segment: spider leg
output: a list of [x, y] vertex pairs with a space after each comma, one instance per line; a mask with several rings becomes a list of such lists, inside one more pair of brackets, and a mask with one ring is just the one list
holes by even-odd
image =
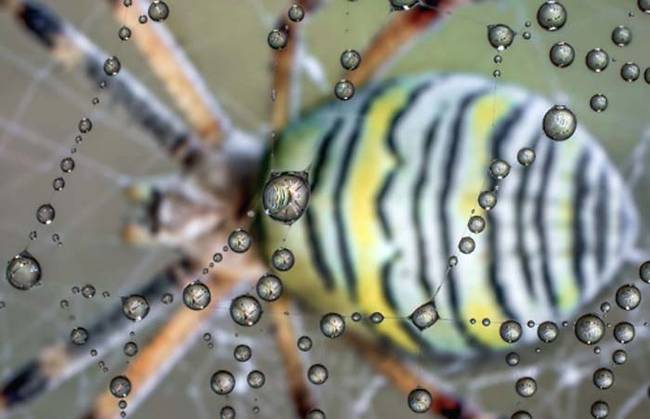
[[45, 348], [37, 358], [22, 366], [5, 382], [0, 385], [0, 414], [6, 413], [31, 401], [41, 395], [54, 389], [60, 384], [85, 368], [93, 359], [89, 353], [89, 347], [95, 348], [100, 354], [122, 343], [126, 334], [125, 330], [134, 330], [153, 325], [155, 319], [166, 315], [161, 299], [165, 293], [180, 289], [194, 273], [189, 261], [181, 260], [155, 275], [147, 284], [133, 292], [146, 298], [152, 307], [145, 321], [133, 323], [123, 315], [121, 305], [113, 308], [88, 328], [89, 341], [83, 346], [74, 345], [68, 338]]
[[356, 70], [347, 72], [342, 78], [350, 80], [356, 86], [360, 86], [371, 79], [378, 76], [385, 65], [395, 59], [398, 54], [408, 48], [412, 41], [432, 28], [434, 24], [449, 14], [451, 10], [465, 3], [469, 3], [469, 0], [422, 0], [419, 6], [407, 11], [395, 12], [393, 17], [386, 26], [377, 33], [362, 55], [363, 59], [360, 65]]
[[433, 399], [431, 410], [432, 414], [448, 419], [497, 419], [494, 415], [484, 413], [467, 404], [456, 396], [442, 390], [430, 383], [413, 371], [395, 355], [390, 353], [387, 349], [349, 333], [348, 340], [363, 359], [369, 362], [377, 371], [390, 380], [397, 389], [406, 395], [415, 388], [424, 388], [429, 391]]
[[135, 206], [131, 220], [123, 227], [122, 234], [123, 239], [126, 243], [138, 245], [160, 245], [181, 247], [190, 242], [219, 227], [224, 218], [224, 211], [223, 207], [216, 198], [194, 182], [192, 177], [184, 176], [165, 176], [135, 183], [125, 189], [126, 196]]
[[204, 80], [168, 30], [164, 24], [153, 22], [143, 25], [137, 24], [139, 15], [146, 15], [150, 1], [133, 0], [133, 6], [125, 7], [122, 0], [108, 0], [113, 8], [115, 17], [127, 26], [133, 25], [133, 41], [147, 60], [152, 70], [158, 77], [163, 84], [170, 96], [176, 103], [194, 130], [198, 133], [206, 145], [218, 145], [224, 139], [230, 135], [232, 124], [210, 92]]
[[[190, 348], [200, 334], [201, 328], [214, 314], [220, 302], [229, 301], [231, 297], [244, 288], [248, 289], [250, 285], [248, 281], [253, 278], [240, 270], [227, 270], [222, 270], [206, 284], [210, 287], [212, 298], [209, 308], [199, 311], [193, 311], [185, 307], [180, 307], [174, 314], [163, 326], [157, 334], [129, 365], [123, 373], [131, 381], [132, 389], [128, 397], [129, 410], [133, 411], [164, 378], [178, 361]], [[118, 401], [107, 389], [96, 400], [91, 410], [83, 419], [115, 419], [120, 417], [120, 410], [118, 406]]]
[[307, 413], [314, 407], [313, 400], [306, 382], [304, 370], [300, 358], [297, 353], [296, 338], [290, 318], [285, 314], [289, 312], [290, 302], [287, 297], [283, 297], [269, 305], [269, 308], [273, 315], [275, 339], [282, 358], [283, 363], [290, 394], [293, 401], [297, 417], [302, 418], [306, 417]]
[[[289, 20], [285, 12], [278, 20], [276, 27], [284, 31], [287, 35], [287, 46], [274, 52], [272, 65], [273, 71], [273, 79], [272, 83], [273, 89], [273, 103], [271, 113], [271, 125], [274, 130], [279, 131], [288, 123], [291, 107], [292, 83], [299, 83], [295, 70], [297, 66], [295, 62], [298, 55], [301, 28], [306, 23], [295, 23]], [[306, 15], [317, 10], [322, 4], [324, 0], [301, 0], [291, 3], [301, 5]]]
[[5, 7], [13, 14], [19, 25], [36, 37], [49, 51], [56, 60], [67, 67], [83, 67], [87, 77], [96, 86], [103, 81], [107, 82], [106, 88], [112, 95], [114, 102], [123, 107], [130, 116], [146, 131], [154, 138], [158, 145], [175, 159], [188, 167], [194, 164], [201, 156], [204, 147], [182, 120], [131, 74], [123, 68], [117, 77], [110, 78], [103, 71], [104, 61], [110, 56], [98, 47], [66, 21], [46, 6], [34, 1], [7, 0], [0, 3], [0, 7]]

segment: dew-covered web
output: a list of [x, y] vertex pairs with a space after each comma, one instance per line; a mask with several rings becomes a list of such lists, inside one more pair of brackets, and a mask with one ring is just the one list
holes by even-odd
[[[26, 246], [37, 255], [46, 275], [46, 285], [21, 293], [3, 281], [0, 291], [0, 373], [3, 380], [39, 353], [41, 347], [69, 336], [71, 328], [89, 324], [178, 256], [169, 248], [126, 247], [120, 240], [120, 228], [130, 215], [121, 190], [134, 180], [178, 171], [138, 124], [78, 69], [65, 69], [18, 26], [7, 12], [0, 15], [0, 197], [1, 252], [6, 261]], [[546, 32], [534, 22], [539, 1], [486, 1], [451, 13], [447, 20], [387, 67], [383, 75], [436, 71], [474, 73], [490, 78], [497, 67], [502, 75], [494, 81], [495, 92], [504, 83], [516, 83], [571, 108], [596, 137], [625, 176], [636, 177], [635, 197], [641, 215], [650, 214], [650, 199], [644, 192], [650, 183], [646, 168], [650, 159], [639, 152], [647, 127], [647, 85], [642, 78], [627, 84], [619, 76], [620, 64], [634, 60], [643, 70], [650, 62], [643, 40], [650, 36], [649, 21], [632, 0], [615, 4], [609, 1], [564, 0], [570, 19], [562, 31]], [[647, 223], [643, 223], [635, 262], [622, 267], [616, 283], [581, 312], [598, 312], [603, 300], [613, 305], [605, 320], [613, 325], [624, 319], [637, 326], [635, 340], [625, 345], [616, 343], [609, 328], [598, 352], [575, 341], [572, 327], [561, 328], [557, 342], [518, 348], [522, 363], [509, 368], [500, 352], [478, 361], [404, 360], [417, 372], [488, 411], [508, 414], [523, 408], [539, 418], [588, 418], [591, 404], [598, 399], [609, 402], [611, 418], [643, 419], [648, 407], [650, 338], [648, 301], [628, 313], [619, 309], [612, 298], [618, 285], [634, 281], [648, 298], [648, 286], [637, 279], [638, 262], [650, 253]], [[127, 411], [130, 417], [177, 417], [216, 418], [223, 405], [235, 406], [239, 417], [282, 418], [292, 416], [291, 401], [271, 329], [270, 311], [260, 323], [246, 330], [235, 326], [228, 316], [228, 302], [220, 301], [213, 317], [188, 351], [181, 356], [136, 412]], [[166, 23], [236, 125], [261, 136], [268, 133], [270, 85], [267, 34], [287, 5], [285, 1], [198, 1], [194, 4], [170, 0], [171, 16]], [[408, 410], [405, 396], [393, 389], [390, 380], [378, 374], [343, 341], [326, 339], [317, 328], [322, 313], [313, 313], [294, 302], [284, 320], [293, 324], [297, 335], [309, 335], [314, 343], [310, 352], [295, 352], [305, 367], [319, 362], [330, 368], [328, 383], [311, 387], [319, 406], [332, 418], [372, 418], [417, 417]], [[293, 91], [304, 109], [330, 93], [340, 71], [338, 55], [347, 47], [362, 51], [372, 34], [389, 19], [387, 0], [331, 1], [309, 22], [300, 49], [300, 88]], [[87, 365], [70, 381], [10, 416], [20, 418], [80, 417], [130, 361], [120, 350], [125, 341], [136, 341], [142, 350], [165, 315], [182, 306], [178, 293], [173, 304], [146, 320], [149, 324], [122, 330], [117, 347], [91, 356], [87, 347]], [[173, 103], [131, 43], [117, 38], [118, 25], [104, 1], [60, 1], [51, 6], [106, 51], [114, 56], [167, 104]], [[486, 40], [486, 25], [505, 22], [518, 34], [498, 67], [493, 60], [495, 53]], [[560, 71], [548, 63], [548, 49], [557, 41], [569, 41], [576, 49], [575, 63]], [[232, 371], [239, 385], [228, 398], [214, 395], [207, 381], [217, 368]], [[584, 54], [594, 47], [605, 48], [616, 62], [596, 77], [584, 67]], [[66, 178], [65, 191], [52, 193], [51, 181], [60, 174], [59, 162], [70, 153], [74, 146], [75, 172]], [[616, 378], [612, 390], [597, 390], [591, 380], [597, 367], [612, 367]], [[618, 48], [610, 42], [611, 29], [621, 24], [631, 27], [635, 38], [629, 47]], [[515, 394], [514, 381], [526, 375], [537, 378], [538, 392], [527, 400]], [[50, 201], [56, 208], [56, 223], [40, 227], [33, 217], [37, 206]], [[246, 374], [254, 368], [266, 373], [266, 385], [254, 391], [246, 386]], [[590, 110], [588, 100], [595, 93], [607, 94], [610, 104], [606, 112], [598, 114]], [[251, 346], [254, 357], [244, 364], [233, 360], [234, 346], [244, 343]], [[74, 144], [79, 119], [88, 116], [94, 125], [81, 144]], [[98, 292], [88, 300], [71, 289], [91, 283]], [[625, 348], [629, 360], [623, 365], [612, 364], [612, 352]], [[535, 334], [537, 329], [524, 326], [524, 333]], [[532, 32], [529, 41], [521, 38], [524, 31]], [[37, 240], [27, 238], [36, 229]]]

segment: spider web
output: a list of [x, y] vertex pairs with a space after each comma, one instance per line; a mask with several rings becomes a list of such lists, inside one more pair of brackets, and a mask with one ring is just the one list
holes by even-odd
[[[175, 257], [170, 250], [126, 248], [117, 234], [127, 212], [121, 189], [135, 179], [173, 172], [174, 167], [124, 112], [112, 105], [108, 96], [88, 84], [79, 73], [61, 68], [4, 14], [0, 19], [0, 72], [4, 81], [0, 101], [0, 229], [4, 237], [0, 245], [6, 261], [29, 242], [26, 235], [35, 228], [39, 239], [29, 245], [45, 268], [48, 284], [26, 293], [0, 286], [0, 298], [6, 305], [0, 312], [0, 373], [4, 377], [37, 354], [43, 346], [69, 334], [72, 327], [87, 324]], [[538, 2], [508, 1], [484, 2], [454, 13], [444, 25], [396, 61], [387, 74], [400, 74], [435, 70], [492, 75], [494, 51], [485, 42], [485, 27], [492, 23], [509, 23], [520, 35], [527, 20], [533, 21], [531, 41], [517, 36], [515, 45], [504, 54], [501, 79], [494, 83], [516, 83], [570, 106], [598, 138], [623, 173], [631, 173], [637, 146], [647, 128], [647, 87], [641, 80], [631, 87], [619, 79], [617, 67], [627, 60], [643, 65], [650, 59], [642, 41], [650, 36], [650, 28], [632, 0], [615, 6], [609, 1], [564, 0], [570, 14], [567, 26], [557, 33], [545, 33], [533, 23]], [[517, 368], [506, 367], [501, 353], [479, 363], [442, 364], [433, 360], [414, 364], [415, 369], [490, 411], [507, 414], [523, 408], [542, 418], [588, 417], [590, 403], [601, 398], [610, 402], [611, 418], [643, 418], [648, 406], [649, 309], [646, 301], [629, 314], [613, 309], [607, 320], [613, 324], [623, 318], [637, 325], [637, 338], [626, 346], [629, 362], [615, 368], [616, 385], [606, 392], [595, 389], [590, 378], [598, 366], [611, 366], [611, 352], [618, 347], [609, 333], [598, 354], [574, 341], [571, 328], [564, 329], [555, 344], [519, 349], [523, 361]], [[211, 332], [213, 348], [199, 340], [132, 417], [216, 417], [222, 405], [233, 404], [241, 417], [249, 417], [257, 405], [260, 418], [292, 417], [279, 357], [265, 320], [244, 334], [228, 320], [224, 309], [220, 309], [204, 332]], [[253, 0], [235, 3], [220, 0], [189, 5], [179, 1], [168, 1], [173, 11], [168, 24], [237, 125], [257, 133], [266, 132], [269, 82], [266, 34], [286, 5], [283, 1], [258, 2]], [[328, 384], [313, 389], [321, 408], [331, 417], [370, 418], [409, 417], [405, 399], [342, 343], [327, 341], [318, 330], [319, 316], [294, 307], [286, 319], [315, 341], [312, 352], [298, 354], [307, 366], [320, 361], [330, 369]], [[308, 106], [330, 90], [338, 72], [338, 53], [347, 47], [362, 50], [370, 36], [388, 19], [387, 6], [380, 1], [332, 2], [308, 26], [302, 58], [302, 106]], [[79, 417], [113, 376], [126, 366], [125, 356], [118, 350], [98, 355], [87, 369], [61, 387], [11, 416], [20, 418], [63, 417]], [[111, 12], [101, 1], [63, 1], [53, 6], [102, 47], [121, 58], [122, 63], [163, 99], [168, 99], [131, 44], [119, 42]], [[266, 386], [256, 391], [240, 385], [226, 400], [214, 396], [207, 385], [209, 372], [222, 368], [232, 370], [240, 383], [254, 367], [266, 372]], [[53, 195], [51, 185], [61, 158], [69, 154], [79, 118], [89, 116], [95, 126], [74, 155], [77, 166], [64, 191]], [[581, 57], [592, 47], [604, 47], [618, 63], [597, 78], [587, 76]], [[554, 41], [570, 41], [577, 50], [576, 63], [561, 72], [548, 65], [547, 51]], [[44, 202], [54, 202], [58, 217], [52, 227], [37, 228], [33, 210]], [[539, 391], [531, 400], [515, 396], [514, 381], [525, 374], [538, 378]], [[636, 42], [621, 50], [609, 41], [612, 28], [622, 23], [632, 28]], [[650, 177], [643, 172], [634, 191], [641, 214], [650, 214], [650, 198], [641, 192], [650, 185]], [[603, 115], [588, 110], [588, 97], [597, 92], [607, 93], [611, 106]], [[232, 351], [237, 343], [251, 344], [253, 359], [244, 365], [233, 361]], [[72, 294], [71, 287], [92, 283], [98, 291], [93, 300]], [[636, 266], [628, 265], [619, 273], [619, 284], [636, 279]], [[137, 331], [132, 338], [125, 329], [124, 338], [144, 345], [151, 331]], [[613, 289], [606, 290], [587, 310], [596, 311], [600, 301], [612, 301]], [[639, 248], [650, 248], [648, 225], [643, 226]], [[110, 370], [106, 374], [96, 365], [102, 360]], [[50, 239], [55, 232], [60, 235], [62, 246]], [[70, 301], [70, 309], [60, 308], [62, 298]], [[102, 100], [96, 107], [90, 104], [94, 95]]]

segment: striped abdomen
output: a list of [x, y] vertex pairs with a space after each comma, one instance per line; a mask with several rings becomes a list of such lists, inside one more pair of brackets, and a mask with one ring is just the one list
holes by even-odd
[[[264, 221], [265, 244], [269, 252], [282, 243], [296, 254], [296, 267], [283, 275], [286, 286], [320, 312], [337, 311], [344, 314], [381, 312], [388, 319], [374, 329], [404, 349], [467, 354], [480, 347], [499, 348], [498, 327], [480, 327], [480, 320], [487, 317], [494, 323], [507, 319], [544, 321], [564, 319], [611, 281], [623, 255], [635, 239], [636, 212], [620, 175], [591, 136], [580, 127], [570, 140], [558, 144], [544, 137], [540, 122], [551, 104], [518, 88], [500, 85], [495, 89], [492, 81], [463, 75], [425, 76], [395, 79], [370, 87], [346, 103], [333, 103], [320, 108], [288, 128], [274, 149], [273, 170], [308, 170], [313, 191], [309, 209], [291, 229], [268, 219]], [[497, 207], [485, 215], [489, 227], [474, 237], [478, 248], [471, 254], [462, 256], [434, 301], [442, 318], [448, 319], [421, 333], [405, 319], [413, 309], [430, 298], [446, 276], [448, 256], [457, 253], [458, 239], [469, 234], [466, 223], [476, 205], [478, 193], [496, 185], [487, 173], [487, 166], [496, 157], [512, 163], [510, 175], [499, 184]], [[515, 163], [518, 149], [532, 146], [538, 155], [533, 165], [525, 168]], [[479, 325], [470, 326], [469, 318], [479, 319]]]

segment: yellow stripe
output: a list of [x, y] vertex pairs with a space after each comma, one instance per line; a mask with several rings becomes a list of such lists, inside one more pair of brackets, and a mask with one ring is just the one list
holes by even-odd
[[[472, 209], [478, 207], [477, 197], [485, 186], [486, 170], [492, 158], [490, 141], [499, 120], [508, 114], [513, 104], [505, 97], [486, 95], [476, 101], [469, 112], [469, 140], [461, 151], [462, 169], [456, 192], [449, 198], [454, 214], [459, 214], [451, 221], [457, 223], [456, 228], [464, 227]], [[504, 345], [499, 336], [497, 322], [503, 321], [503, 314], [491, 288], [488, 269], [490, 256], [489, 252], [481, 242], [487, 241], [487, 230], [477, 240], [477, 248], [472, 254], [463, 258], [458, 266], [457, 287], [460, 291], [460, 310], [463, 322], [473, 317], [478, 321], [476, 325], [467, 327], [468, 333], [476, 338], [481, 343], [491, 347], [500, 347]], [[485, 318], [491, 319], [492, 327], [483, 327], [480, 321]], [[485, 215], [483, 210], [479, 209], [477, 213]]]
[[384, 298], [381, 277], [381, 265], [391, 257], [391, 250], [385, 241], [377, 215], [375, 201], [388, 173], [394, 168], [396, 161], [385, 146], [391, 122], [396, 112], [407, 104], [411, 89], [401, 85], [389, 90], [375, 100], [368, 112], [365, 122], [364, 130], [357, 146], [355, 162], [351, 167], [344, 200], [348, 237], [352, 240], [351, 253], [357, 276], [358, 304], [367, 314], [379, 310], [387, 319], [377, 327], [380, 333], [387, 335], [402, 348], [412, 352], [417, 351], [417, 345], [403, 329], [398, 322], [390, 319], [399, 316], [390, 306]]

